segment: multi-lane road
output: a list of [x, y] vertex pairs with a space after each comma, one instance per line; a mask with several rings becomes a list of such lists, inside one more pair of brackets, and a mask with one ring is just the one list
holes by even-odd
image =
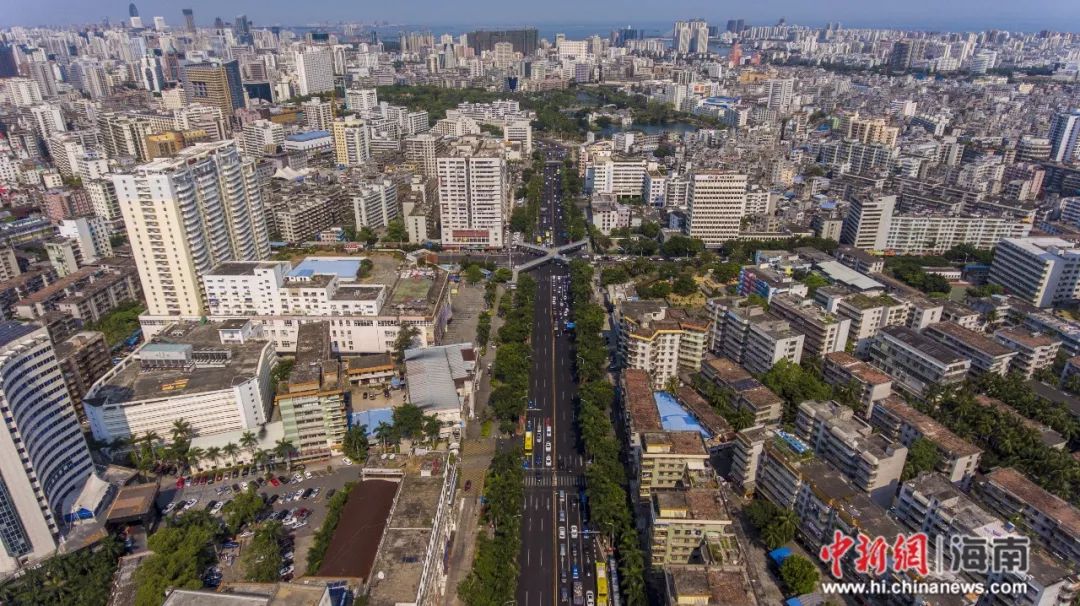
[[[533, 452], [525, 460], [524, 510], [522, 514], [522, 549], [519, 560], [521, 573], [518, 585], [517, 606], [543, 606], [575, 603], [575, 584], [579, 583], [580, 604], [587, 606], [586, 600], [595, 596], [597, 550], [588, 530], [584, 492], [584, 459], [575, 416], [576, 385], [573, 376], [573, 351], [566, 327], [567, 315], [568, 267], [550, 262], [530, 273], [538, 281], [536, 313], [532, 341], [532, 373], [525, 429], [533, 434]], [[550, 229], [554, 245], [564, 244], [558, 150], [547, 150], [549, 161], [545, 167], [539, 232], [545, 235]]]

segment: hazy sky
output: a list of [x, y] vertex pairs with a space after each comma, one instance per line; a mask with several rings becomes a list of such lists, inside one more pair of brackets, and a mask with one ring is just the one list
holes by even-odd
[[[782, 15], [790, 22], [816, 25], [830, 20], [852, 25], [896, 26], [929, 29], [970, 29], [995, 28], [1019, 30], [1047, 29], [1080, 31], [1080, 0], [815, 0], [762, 0], [750, 3], [722, 3], [702, 0], [632, 1], [610, 0], [397, 0], [141, 0], [136, 3], [145, 22], [149, 23], [153, 16], [164, 16], [170, 25], [182, 23], [181, 8], [193, 8], [199, 25], [207, 25], [218, 15], [227, 21], [245, 12], [256, 25], [302, 25], [325, 21], [365, 21], [384, 20], [397, 24], [426, 24], [431, 25], [596, 24], [604, 29], [617, 24], [651, 24], [697, 16], [722, 25], [728, 18], [741, 18], [756, 24], [774, 23]], [[113, 22], [127, 17], [127, 0], [0, 0], [0, 25], [78, 24], [109, 17]]]

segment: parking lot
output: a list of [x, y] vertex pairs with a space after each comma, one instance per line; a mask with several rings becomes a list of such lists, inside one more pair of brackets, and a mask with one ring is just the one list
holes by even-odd
[[[304, 465], [294, 465], [290, 474], [281, 466], [273, 474], [284, 477], [289, 481], [276, 487], [266, 480], [263, 473], [264, 483], [256, 489], [267, 500], [272, 501], [269, 515], [276, 516], [285, 521], [284, 511], [296, 511], [302, 508], [310, 511], [308, 517], [296, 527], [287, 529], [293, 540], [292, 552], [295, 569], [294, 576], [301, 576], [306, 570], [306, 556], [315, 532], [320, 528], [326, 518], [326, 502], [332, 492], [342, 489], [346, 483], [360, 480], [360, 466], [345, 466], [338, 457], [330, 461], [308, 462]], [[226, 503], [234, 497], [233, 485], [243, 490], [243, 482], [255, 482], [257, 476], [252, 472], [247, 476], [239, 475], [212, 484], [186, 485], [178, 490], [175, 478], [164, 478], [157, 502], [159, 509], [163, 510], [171, 503], [176, 507], [191, 499], [198, 499], [192, 510], [211, 510], [215, 502]], [[233, 541], [238, 546], [219, 550], [219, 567], [221, 571], [221, 582], [242, 581], [244, 572], [239, 567], [240, 556], [250, 536], [242, 533]], [[318, 495], [288, 501], [287, 496], [309, 489], [318, 489]], [[311, 475], [298, 482], [294, 482], [293, 476], [298, 473]]]

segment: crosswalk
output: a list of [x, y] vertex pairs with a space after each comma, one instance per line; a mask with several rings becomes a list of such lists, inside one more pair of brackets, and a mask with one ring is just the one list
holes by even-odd
[[534, 474], [526, 474], [524, 482], [526, 487], [566, 487], [585, 488], [585, 479], [583, 475], [567, 475], [561, 474], [557, 475], [547, 474], [543, 474], [538, 477]]

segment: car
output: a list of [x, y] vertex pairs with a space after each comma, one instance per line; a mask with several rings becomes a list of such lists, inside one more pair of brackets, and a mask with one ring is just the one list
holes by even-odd
[[353, 461], [349, 458], [347, 457], [343, 457], [341, 461], [343, 465], [349, 466], [353, 465]]
[[289, 516], [289, 510], [281, 510], [274, 515], [274, 519], [278, 521], [282, 521]]
[[566, 521], [566, 517], [565, 510], [560, 508], [559, 511], [559, 519], [560, 523], [564, 523]]
[[579, 579], [579, 570], [577, 564], [573, 565], [571, 569], [572, 573], [572, 577], [575, 581]]
[[183, 477], [178, 477], [175, 484], [177, 489], [183, 489], [185, 485], [185, 481]]
[[545, 451], [547, 452], [551, 452], [552, 448], [552, 443], [548, 440], [545, 444]]
[[314, 489], [310, 488], [301, 493], [301, 498], [306, 500], [312, 497], [314, 493]]
[[566, 536], [566, 530], [565, 526], [559, 526], [558, 531], [558, 536], [560, 540], [565, 540]]
[[275, 503], [279, 499], [279, 495], [277, 494], [271, 494], [267, 502], [268, 505], [271, 505]]
[[283, 561], [290, 562], [292, 562], [294, 555], [293, 551], [289, 551], [282, 555], [282, 557]]
[[234, 483], [231, 487], [233, 491], [238, 493], [241, 492], [240, 484]]
[[249, 482], [245, 480], [245, 481], [240, 482], [240, 486], [241, 490], [245, 490], [246, 491], [249, 485]]
[[314, 477], [314, 476], [313, 472], [309, 471], [305, 471], [304, 474], [304, 478], [306, 479], [310, 479]]
[[288, 479], [284, 476], [277, 476], [277, 478], [281, 484], [286, 484], [288, 483]]
[[173, 511], [176, 507], [177, 503], [173, 502], [169, 502], [162, 510], [162, 514], [167, 515]]
[[290, 564], [282, 568], [279, 572], [281, 576], [285, 576], [294, 572], [295, 568], [294, 565]]
[[315, 487], [312, 492], [311, 497], [314, 498], [318, 497], [321, 492], [321, 488], [319, 487]]
[[587, 606], [595, 606], [595, 597], [593, 591], [586, 591], [586, 602]]
[[551, 467], [552, 465], [552, 459], [550, 455], [545, 456], [545, 463], [547, 467]]
[[578, 528], [575, 524], [570, 527], [570, 534], [571, 538], [576, 540], [578, 537]]
[[219, 502], [215, 500], [210, 500], [206, 505], [205, 509], [209, 510], [216, 506]]
[[472, 485], [472, 481], [467, 479], [464, 485], [464, 489], [465, 491], [469, 491], [471, 489]]
[[274, 477], [270, 477], [270, 482], [273, 487], [277, 487], [281, 485], [281, 483]]
[[300, 521], [300, 522], [296, 524], [293, 528], [293, 530], [297, 530], [308, 525], [308, 521]]

